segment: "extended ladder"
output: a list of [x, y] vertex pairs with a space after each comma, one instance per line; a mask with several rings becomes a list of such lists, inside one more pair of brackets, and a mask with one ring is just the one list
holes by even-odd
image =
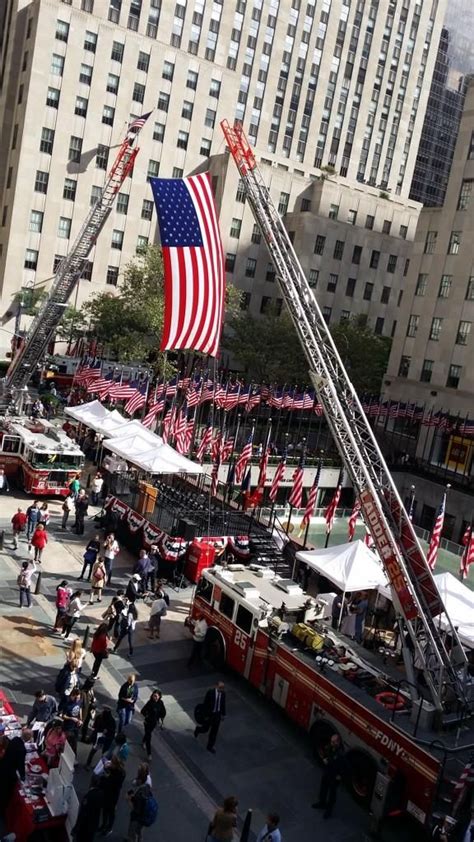
[[229, 148], [238, 168], [250, 206], [267, 244], [283, 295], [309, 363], [311, 377], [336, 444], [359, 497], [365, 521], [370, 531], [390, 582], [395, 607], [402, 621], [401, 630], [407, 629], [413, 645], [414, 660], [405, 644], [402, 648], [409, 681], [414, 685], [414, 663], [422, 671], [434, 705], [441, 712], [445, 700], [454, 698], [464, 705], [463, 674], [467, 663], [461, 645], [455, 647], [457, 662], [453, 662], [446, 648], [444, 634], [439, 627], [439, 617], [445, 614], [453, 643], [459, 643], [457, 634], [446, 613], [417, 537], [354, 388], [347, 374], [318, 304], [301, 267], [286, 230], [265, 184], [254, 155], [240, 124], [232, 126], [224, 120], [221, 125]]
[[6, 391], [15, 392], [25, 387], [45, 352], [63, 316], [65, 308], [80, 277], [86, 261], [111, 211], [117, 194], [126, 177], [131, 171], [139, 149], [133, 146], [136, 134], [129, 133], [122, 143], [100, 196], [90, 210], [69, 253], [60, 263], [48, 295], [36, 316], [28, 332], [24, 343], [18, 350], [7, 372], [5, 383]]

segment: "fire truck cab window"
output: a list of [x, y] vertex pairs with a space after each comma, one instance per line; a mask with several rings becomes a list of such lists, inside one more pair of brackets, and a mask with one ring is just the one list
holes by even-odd
[[11, 436], [5, 435], [1, 442], [1, 450], [5, 453], [18, 453], [20, 449], [20, 438], [15, 436]]
[[212, 595], [213, 587], [212, 583], [205, 578], [201, 578], [197, 586], [196, 595], [203, 599], [210, 604], [212, 600]]
[[236, 620], [236, 625], [243, 631], [248, 634], [250, 634], [252, 629], [252, 624], [253, 616], [251, 612], [241, 605], [238, 608]]
[[234, 609], [235, 601], [224, 592], [222, 592], [219, 607], [220, 612], [228, 618], [232, 620]]

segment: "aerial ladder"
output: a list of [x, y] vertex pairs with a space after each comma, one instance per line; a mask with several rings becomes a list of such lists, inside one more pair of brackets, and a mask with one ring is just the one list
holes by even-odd
[[[446, 612], [421, 546], [356, 392], [350, 380], [315, 297], [306, 278], [282, 220], [275, 206], [257, 163], [253, 150], [238, 122], [232, 127], [225, 119], [221, 124], [228, 148], [236, 163], [249, 204], [267, 245], [282, 293], [309, 364], [310, 375], [335, 442], [360, 502], [365, 523], [371, 534], [389, 580], [402, 641], [402, 649], [410, 693], [414, 701], [419, 700], [415, 670], [422, 670], [431, 701], [441, 721], [448, 703], [456, 702], [463, 713], [467, 706], [464, 690], [467, 660], [455, 630]], [[446, 634], [440, 627], [441, 614], [446, 618], [451, 645], [447, 645]], [[411, 646], [405, 644], [408, 633]]]
[[146, 118], [130, 125], [106, 179], [102, 192], [88, 214], [69, 252], [60, 263], [47, 296], [34, 319], [23, 343], [14, 356], [2, 385], [4, 395], [12, 398], [17, 410], [21, 403], [22, 393], [43, 357], [50, 341], [54, 338], [58, 326], [63, 316], [67, 304], [81, 275], [85, 263], [111, 211], [117, 195], [126, 177], [131, 173], [139, 148], [135, 145], [138, 134]]

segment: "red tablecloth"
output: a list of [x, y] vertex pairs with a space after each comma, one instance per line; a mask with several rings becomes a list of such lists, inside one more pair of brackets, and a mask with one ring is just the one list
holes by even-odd
[[[58, 829], [60, 837], [66, 837], [65, 829], [66, 815], [54, 817], [50, 813], [44, 798], [40, 797], [33, 803], [29, 803], [22, 791], [22, 785], [18, 783], [6, 811], [6, 833], [15, 833], [17, 842], [25, 842], [35, 830], [44, 829]], [[0, 690], [0, 703], [3, 703], [3, 710], [5, 714], [10, 715], [16, 713], [2, 690]], [[46, 762], [41, 758], [35, 758], [34, 762], [42, 767], [43, 773], [48, 771]], [[46, 819], [39, 821], [40, 816], [44, 816], [47, 809], [48, 815]]]

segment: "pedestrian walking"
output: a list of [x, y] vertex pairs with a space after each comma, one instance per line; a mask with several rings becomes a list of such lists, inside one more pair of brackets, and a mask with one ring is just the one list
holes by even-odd
[[76, 638], [71, 643], [66, 655], [66, 662], [72, 664], [78, 675], [80, 675], [85, 657], [87, 653], [83, 647], [80, 639]]
[[42, 503], [40, 510], [40, 524], [41, 522], [46, 530], [50, 520], [50, 515], [48, 503], [46, 501]]
[[63, 721], [63, 725], [67, 740], [75, 754], [77, 753], [77, 746], [80, 729], [82, 725], [82, 705], [81, 692], [78, 688], [74, 688], [70, 694], [68, 699], [61, 708], [61, 714]]
[[101, 556], [95, 562], [92, 569], [92, 586], [90, 596], [89, 604], [93, 604], [95, 596], [98, 602], [102, 602], [102, 592], [105, 585], [106, 575], [106, 570], [104, 560]]
[[60, 700], [58, 708], [60, 712], [67, 702], [73, 690], [77, 689], [79, 684], [79, 680], [77, 672], [73, 663], [66, 661], [65, 663], [58, 673], [54, 688]]
[[85, 491], [82, 488], [75, 501], [75, 511], [76, 517], [74, 527], [74, 529], [77, 535], [83, 535], [85, 530], [85, 526], [84, 522], [88, 512], [89, 499]]
[[116, 723], [110, 707], [104, 705], [101, 711], [95, 716], [92, 726], [91, 748], [86, 763], [86, 768], [89, 769], [97, 750], [101, 750], [102, 755], [106, 754], [111, 750], [116, 732]]
[[8, 493], [10, 489], [7, 477], [4, 468], [0, 468], [0, 495], [2, 495]]
[[27, 724], [29, 727], [36, 723], [46, 723], [53, 719], [57, 713], [58, 707], [57, 703], [53, 696], [46, 694], [43, 689], [35, 691], [34, 696], [34, 701], [30, 712], [27, 718]]
[[24, 561], [21, 566], [20, 572], [17, 578], [17, 582], [19, 589], [19, 600], [20, 608], [22, 608], [24, 601], [28, 609], [31, 605], [31, 591], [32, 577], [36, 571], [36, 562]]
[[162, 730], [164, 719], [166, 716], [166, 709], [162, 699], [162, 694], [160, 690], [156, 689], [151, 694], [150, 698], [144, 706], [141, 712], [144, 719], [144, 736], [142, 743], [147, 752], [148, 760], [151, 760], [151, 737], [153, 732], [159, 724]]
[[202, 712], [203, 724], [197, 725], [194, 731], [195, 739], [201, 734], [209, 733], [207, 744], [207, 750], [214, 754], [215, 752], [215, 744], [221, 721], [226, 717], [226, 699], [225, 686], [223, 682], [219, 680], [214, 688], [209, 689], [206, 694], [202, 706]]
[[27, 515], [20, 506], [16, 512], [11, 519], [13, 536], [13, 547], [15, 550], [18, 549], [18, 543], [19, 537], [25, 530], [26, 525], [27, 521]]
[[74, 501], [75, 501], [79, 493], [81, 487], [80, 482], [80, 474], [77, 474], [71, 481], [69, 485], [69, 490], [72, 497]]
[[332, 734], [329, 744], [325, 748], [323, 754], [323, 761], [324, 768], [321, 779], [318, 802], [312, 804], [313, 809], [320, 809], [324, 810], [323, 818], [327, 819], [331, 817], [334, 806], [336, 802], [337, 792], [343, 773], [345, 760], [343, 747], [339, 734]]
[[82, 725], [80, 735], [81, 741], [85, 743], [87, 742], [89, 725], [94, 722], [96, 713], [97, 701], [94, 690], [95, 677], [91, 676], [86, 678], [81, 688]]
[[280, 818], [278, 814], [274, 813], [268, 813], [265, 825], [260, 832], [257, 838], [257, 842], [281, 842], [282, 838], [279, 828]]
[[56, 589], [56, 597], [55, 602], [57, 611], [53, 631], [55, 632], [62, 631], [63, 624], [72, 593], [72, 589], [68, 587], [68, 584], [66, 580], [62, 580]]
[[196, 620], [189, 620], [192, 627], [193, 641], [193, 646], [187, 664], [190, 668], [197, 659], [199, 663], [202, 661], [202, 652], [208, 628], [207, 622], [203, 615], [198, 615]]
[[[124, 603], [117, 593], [117, 595], [113, 597], [109, 605], [102, 615], [102, 618], [106, 623], [109, 634], [115, 626], [117, 620], [124, 606]], [[114, 632], [115, 638], [117, 636]]]
[[208, 842], [231, 842], [235, 839], [234, 832], [237, 825], [237, 815], [238, 799], [234, 796], [229, 796], [224, 799], [222, 807], [218, 808], [209, 826], [208, 833]]
[[113, 651], [117, 651], [123, 639], [126, 637], [128, 638], [129, 651], [129, 655], [133, 656], [133, 635], [135, 630], [138, 617], [138, 613], [134, 603], [130, 602], [121, 613], [120, 620], [118, 637], [115, 643]]
[[121, 687], [119, 691], [117, 707], [118, 717], [118, 732], [123, 731], [124, 727], [128, 726], [132, 720], [138, 695], [138, 689], [136, 683], [136, 678], [135, 674], [130, 674], [125, 682]]
[[103, 794], [99, 781], [93, 776], [89, 790], [82, 799], [78, 813], [76, 823], [72, 831], [72, 836], [75, 842], [92, 842], [96, 834], [99, 829]]
[[156, 819], [158, 811], [158, 806], [152, 792], [151, 787], [147, 781], [148, 775], [148, 767], [144, 766], [139, 768], [134, 788], [128, 791], [127, 795], [131, 808], [127, 838], [128, 842], [141, 842], [143, 829], [145, 827], [150, 827]]
[[93, 566], [97, 559], [100, 549], [100, 536], [95, 534], [95, 537], [88, 542], [83, 557], [83, 565], [81, 573], [77, 579], [82, 580], [85, 576], [88, 568], [88, 574], [87, 581], [91, 580]]
[[95, 475], [92, 481], [91, 486], [91, 501], [93, 506], [99, 506], [100, 497], [102, 490], [104, 481], [102, 476], [99, 470]]
[[103, 660], [108, 658], [108, 650], [110, 642], [108, 635], [108, 625], [106, 622], [102, 622], [94, 632], [91, 643], [91, 652], [94, 656], [94, 662], [92, 670], [92, 675], [95, 679], [97, 677]]
[[43, 551], [48, 542], [48, 536], [44, 524], [40, 522], [36, 527], [31, 538], [31, 545], [34, 549], [34, 558], [35, 562], [41, 563]]
[[103, 795], [102, 806], [102, 824], [100, 830], [104, 836], [109, 835], [112, 831], [115, 819], [117, 805], [122, 787], [126, 777], [125, 768], [118, 756], [114, 755], [110, 760], [105, 769], [104, 775], [100, 779], [100, 787]]
[[64, 530], [66, 529], [69, 517], [74, 507], [74, 497], [70, 492], [65, 499], [62, 505], [62, 518], [61, 529]]
[[114, 560], [120, 549], [118, 542], [115, 539], [113, 531], [106, 536], [103, 547], [103, 553], [107, 575], [107, 586], [111, 586], [111, 580]]
[[144, 595], [142, 584], [142, 578], [140, 574], [134, 573], [128, 583], [126, 588], [125, 595], [128, 600], [133, 603]]
[[161, 621], [167, 614], [167, 603], [163, 596], [156, 596], [153, 600], [150, 611], [148, 627], [149, 631], [148, 637], [153, 640], [154, 639], [160, 639]]
[[64, 618], [64, 620], [62, 636], [66, 639], [68, 638], [74, 626], [80, 617], [84, 606], [81, 602], [82, 590], [76, 590], [71, 596]]
[[27, 509], [26, 513], [27, 515], [27, 539], [29, 543], [30, 538], [40, 521], [41, 514], [40, 510], [39, 501], [35, 500]]

